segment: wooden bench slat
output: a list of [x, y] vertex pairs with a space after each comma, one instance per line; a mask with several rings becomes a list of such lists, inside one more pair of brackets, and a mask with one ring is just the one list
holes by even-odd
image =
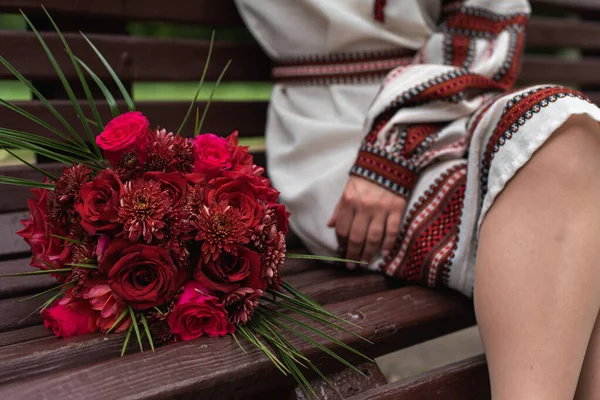
[[[203, 132], [211, 132], [225, 137], [237, 129], [240, 137], [264, 136], [268, 103], [260, 101], [216, 101], [211, 103], [203, 128]], [[142, 112], [149, 120], [153, 128], [159, 126], [176, 133], [185, 116], [191, 101], [137, 101], [136, 106], [137, 110]], [[37, 124], [7, 108], [0, 106], [0, 127], [27, 132], [61, 140], [61, 138]], [[65, 133], [66, 129], [55, 118], [49, 110], [39, 101], [18, 101], [13, 103]], [[84, 135], [83, 129], [71, 102], [67, 100], [55, 100], [50, 102], [74, 129]], [[96, 105], [103, 121], [108, 122], [112, 117], [108, 104], [104, 101], [97, 100]], [[195, 121], [191, 120], [182, 133], [188, 137], [192, 136]], [[87, 101], [78, 102], [86, 115], [92, 115]], [[123, 101], [118, 101], [120, 112], [127, 112], [127, 107]], [[201, 112], [204, 108], [207, 102], [198, 102]]]
[[41, 324], [42, 322], [42, 317], [37, 312], [26, 318], [25, 317], [27, 316], [39, 307], [46, 301], [52, 297], [54, 293], [50, 293], [31, 300], [24, 301], [28, 296], [19, 297], [2, 300], [0, 300], [0, 317], [0, 332], [8, 331]]
[[[217, 1], [211, 0], [196, 0], [191, 2], [187, 0], [172, 0], [168, 2], [157, 0], [88, 0], [84, 1], [46, 0], [42, 2], [52, 15], [78, 15], [112, 17], [116, 19], [166, 21], [223, 26], [237, 26], [243, 24], [232, 0]], [[41, 15], [42, 13], [39, 0], [3, 0], [0, 5], [0, 11], [5, 12], [17, 12], [21, 8], [29, 15]]]
[[527, 46], [547, 47], [551, 48], [564, 47], [576, 47], [574, 48], [593, 50], [600, 49], [600, 43], [597, 39], [600, 35], [600, 23], [588, 21], [580, 21], [569, 19], [550, 18], [538, 17], [532, 17], [528, 24], [526, 39]]
[[[182, 39], [162, 39], [116, 35], [102, 35], [90, 34], [89, 37], [123, 81], [131, 80], [194, 81], [201, 77], [210, 44], [206, 41]], [[265, 81], [270, 79], [270, 61], [256, 43], [236, 43], [217, 41], [214, 45], [206, 80], [216, 80], [228, 60], [233, 60], [224, 79], [236, 81]], [[28, 79], [57, 79], [56, 74], [33, 33], [24, 31], [0, 31], [0, 53], [18, 70]], [[112, 79], [87, 43], [78, 33], [64, 33], [70, 46], [75, 54], [89, 65], [100, 78]], [[43, 36], [66, 76], [72, 78], [77, 76], [57, 34], [44, 32]], [[0, 68], [0, 78], [13, 78], [12, 74], [5, 68]]]
[[530, 54], [525, 56], [522, 71], [519, 77], [519, 82], [536, 83], [544, 83], [569, 82], [575, 84], [591, 84], [600, 85], [600, 58], [585, 57], [579, 60], [567, 60], [555, 57], [542, 55], [532, 55]]
[[8, 346], [20, 343], [48, 337], [53, 336], [52, 331], [48, 329], [43, 325], [35, 325], [29, 327], [11, 331], [4, 332], [0, 333], [0, 347]]
[[[0, 299], [22, 296], [26, 294], [32, 294], [39, 293], [57, 285], [57, 280], [48, 275], [35, 275], [33, 276], [9, 277], [0, 277]], [[0, 275], [28, 272], [37, 270], [29, 265], [30, 261], [29, 257], [19, 259], [0, 262]]]
[[[30, 246], [26, 243], [24, 239], [15, 233], [23, 228], [23, 226], [20, 221], [29, 217], [29, 213], [25, 211], [5, 214], [0, 214], [0, 256], [6, 257], [7, 256], [13, 255], [18, 257], [30, 252]], [[27, 208], [26, 199], [21, 208]], [[10, 195], [10, 192], [6, 192], [5, 195]], [[2, 202], [0, 199], [0, 205]]]
[[600, 12], [600, 4], [595, 0], [529, 0], [533, 8], [533, 13], [548, 10], [555, 12], [562, 12], [566, 11], [571, 12]]
[[375, 388], [347, 400], [427, 400], [441, 398], [445, 400], [457, 400], [472, 399], [483, 400], [491, 398], [487, 366], [484, 356], [477, 356], [472, 358], [433, 370], [417, 376]]
[[[111, 358], [118, 357], [121, 351], [123, 340], [123, 335], [111, 335], [94, 334], [59, 341], [53, 337], [0, 348], [0, 385], [28, 377], [39, 376], [40, 370], [49, 373], [99, 362]], [[339, 301], [344, 301], [365, 295], [379, 293], [387, 289], [386, 278], [380, 275], [352, 276], [342, 271], [331, 269], [324, 269], [297, 274], [286, 278], [287, 282], [323, 304], [328, 304]], [[137, 346], [131, 346], [130, 351], [137, 352]], [[43, 360], [39, 360], [39, 355], [42, 351], [44, 355]]]
[[[139, 399], [151, 397], [164, 397], [193, 392], [197, 396], [215, 394], [222, 396], [244, 388], [259, 374], [266, 389], [270, 385], [293, 386], [293, 381], [284, 379], [267, 358], [260, 354], [259, 350], [247, 348], [248, 354], [241, 352], [232, 338], [228, 337], [215, 340], [203, 339], [166, 346], [153, 353], [140, 353], [131, 355], [124, 359], [113, 359], [96, 364], [37, 378], [0, 387], [0, 397], [11, 395], [23, 399], [34, 399], [42, 392], [47, 396], [53, 398], [85, 396], [89, 400], [116, 397]], [[471, 325], [474, 321], [471, 304], [464, 299], [433, 292], [419, 287], [406, 287], [362, 297], [345, 302], [327, 306], [332, 313], [349, 318], [362, 326], [361, 335], [373, 341], [375, 345], [368, 345], [355, 337], [344, 333], [336, 334], [339, 339], [374, 357], [404, 347]], [[312, 357], [327, 372], [341, 368], [331, 357], [322, 355], [316, 347], [291, 339], [307, 356]], [[335, 343], [317, 338], [328, 347], [335, 348]], [[348, 355], [350, 361], [356, 360]]]

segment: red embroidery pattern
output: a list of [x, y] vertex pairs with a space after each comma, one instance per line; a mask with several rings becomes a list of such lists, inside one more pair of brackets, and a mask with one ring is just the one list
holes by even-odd
[[403, 148], [403, 156], [407, 158], [413, 157], [415, 151], [425, 140], [441, 130], [444, 125], [442, 124], [433, 124], [423, 124], [413, 125], [408, 128], [406, 137]]
[[471, 49], [471, 40], [469, 37], [461, 35], [454, 35], [451, 39], [451, 65], [464, 67], [467, 62], [469, 58]]
[[385, 16], [384, 9], [386, 5], [387, 1], [388, 0], [375, 0], [374, 7], [374, 19], [382, 23], [386, 22], [385, 21]]
[[[377, 152], [360, 150], [356, 161], [351, 173], [367, 178], [376, 177], [375, 179], [370, 179], [385, 186], [389, 189], [397, 192], [405, 197], [409, 193], [398, 192], [399, 188], [406, 190], [412, 190], [418, 179], [418, 173], [407, 164], [403, 166], [399, 159], [391, 159], [384, 154], [377, 154]], [[364, 174], [363, 171], [368, 171], [368, 174]]]
[[494, 35], [498, 35], [500, 33], [510, 25], [520, 25], [525, 26], [527, 23], [527, 17], [521, 14], [517, 14], [512, 16], [501, 17], [496, 14], [489, 13], [488, 15], [473, 15], [472, 9], [465, 7], [462, 11], [449, 16], [446, 22], [446, 27], [450, 29], [470, 31], [472, 33], [486, 33]]
[[453, 167], [440, 176], [430, 188], [410, 210], [402, 232], [390, 257], [385, 262], [384, 268], [389, 275], [432, 287], [441, 286], [447, 282], [449, 267], [456, 248], [466, 185], [466, 164], [461, 164]]
[[399, 49], [399, 50], [365, 53], [332, 54], [328, 55], [310, 56], [292, 59], [280, 60], [272, 71], [272, 76], [275, 81], [296, 84], [317, 84], [340, 83], [371, 82], [380, 81], [394, 68], [411, 64], [414, 56], [414, 50]]
[[547, 86], [536, 88], [527, 92], [516, 95], [513, 99], [509, 100], [503, 112], [503, 114], [487, 144], [481, 165], [482, 198], [487, 192], [487, 183], [490, 167], [494, 156], [506, 142], [512, 138], [527, 121], [544, 108], [560, 99], [567, 97], [575, 97], [590, 102], [590, 100], [577, 91], [568, 88], [557, 86]]

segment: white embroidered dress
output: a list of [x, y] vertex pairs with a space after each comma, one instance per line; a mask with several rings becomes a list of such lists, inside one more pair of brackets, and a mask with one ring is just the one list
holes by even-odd
[[444, 5], [438, 0], [236, 0], [242, 18], [267, 53], [279, 64], [273, 71], [276, 80], [270, 104], [267, 131], [268, 162], [270, 177], [292, 215], [291, 227], [315, 254], [336, 254], [336, 234], [325, 226], [346, 184], [349, 172], [378, 183], [408, 200], [400, 236], [391, 255], [383, 260], [379, 255], [370, 265], [388, 274], [432, 287], [447, 286], [471, 297], [478, 231], [487, 210], [511, 177], [571, 114], [585, 114], [600, 121], [600, 109], [573, 90], [550, 84], [507, 93], [518, 73], [529, 6], [526, 0], [472, 0]]

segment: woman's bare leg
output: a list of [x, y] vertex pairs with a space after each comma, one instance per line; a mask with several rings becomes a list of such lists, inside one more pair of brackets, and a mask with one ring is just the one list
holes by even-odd
[[[493, 400], [565, 400], [573, 398], [588, 345], [600, 307], [600, 126], [587, 117], [577, 116], [570, 118], [516, 175], [498, 197], [485, 218], [480, 235], [475, 276], [475, 307], [489, 365]], [[593, 398], [600, 398], [600, 393], [596, 392]]]
[[582, 371], [580, 376], [575, 399], [578, 400], [591, 400], [600, 399], [600, 317], [597, 317], [595, 325], [585, 358]]

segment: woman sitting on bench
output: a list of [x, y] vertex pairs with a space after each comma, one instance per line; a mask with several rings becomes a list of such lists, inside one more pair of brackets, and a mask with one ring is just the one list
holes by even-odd
[[292, 228], [315, 254], [333, 254], [367, 262], [370, 269], [433, 288], [450, 288], [472, 297], [486, 352], [494, 400], [600, 398], [600, 211], [600, 109], [574, 90], [552, 84], [509, 91], [517, 76], [530, 7], [525, 0], [471, 0], [461, 3], [428, 0], [236, 0], [249, 29], [277, 64], [267, 129], [268, 160], [271, 177], [292, 214]]

